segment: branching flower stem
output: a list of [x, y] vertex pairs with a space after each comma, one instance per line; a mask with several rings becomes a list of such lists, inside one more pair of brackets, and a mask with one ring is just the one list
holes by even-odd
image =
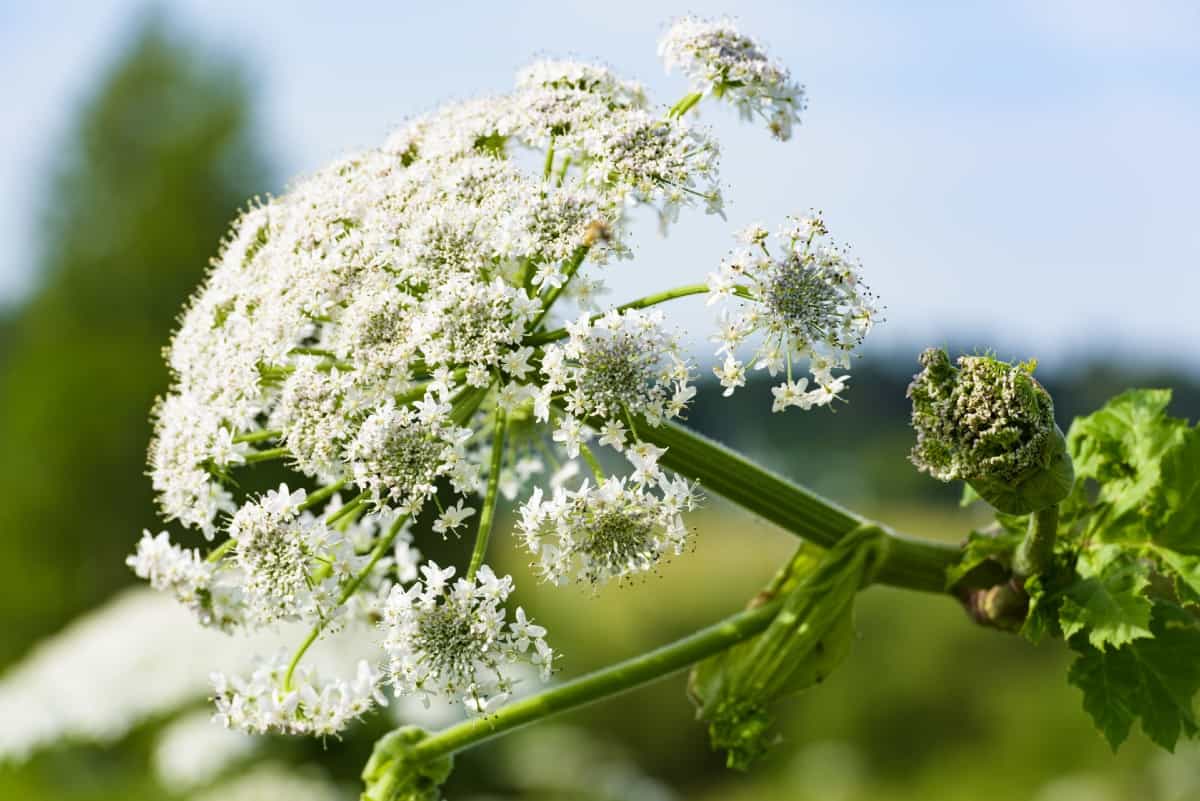
[[427, 762], [461, 751], [535, 721], [622, 693], [681, 670], [707, 657], [720, 652], [763, 631], [779, 610], [779, 601], [733, 615], [670, 644], [501, 707], [494, 715], [466, 720], [430, 736], [414, 746], [413, 760]]
[[[397, 518], [389, 528], [386, 534], [378, 542], [372, 552], [368, 562], [344, 587], [338, 601], [338, 606], [345, 604], [354, 594], [374, 569], [377, 564], [392, 546], [407, 520], [409, 516], [405, 515]], [[304, 655], [332, 620], [327, 617], [313, 627], [292, 658], [284, 678], [284, 689], [290, 691], [292, 687], [293, 675]]]
[[468, 581], [472, 581], [485, 558], [490, 534], [494, 524], [500, 474], [502, 468], [506, 431], [506, 417], [503, 407], [498, 404], [494, 416], [490, 469], [486, 488], [480, 513], [479, 523], [475, 543], [466, 576]]
[[[675, 299], [708, 292], [710, 288], [705, 284], [692, 284], [650, 295], [615, 307], [617, 311], [646, 308]], [[536, 333], [525, 338], [523, 345], [537, 346], [547, 344], [567, 338], [569, 334], [565, 328], [560, 328], [552, 331]], [[590, 318], [593, 323], [604, 315], [594, 315]]]

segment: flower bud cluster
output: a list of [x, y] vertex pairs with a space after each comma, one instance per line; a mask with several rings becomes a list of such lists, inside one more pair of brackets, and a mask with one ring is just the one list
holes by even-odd
[[1067, 495], [1075, 477], [1062, 434], [1055, 422], [1052, 397], [1032, 376], [1035, 363], [1011, 365], [988, 356], [962, 356], [953, 364], [945, 350], [929, 348], [920, 355], [922, 371], [916, 375], [907, 392], [913, 403], [912, 421], [917, 437], [910, 459], [917, 468], [942, 481], [965, 480], [986, 500], [1002, 512], [1023, 514], [1049, 507]]

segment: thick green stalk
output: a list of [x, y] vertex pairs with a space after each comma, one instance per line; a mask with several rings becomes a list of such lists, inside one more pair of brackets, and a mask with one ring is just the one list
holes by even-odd
[[619, 694], [681, 670], [707, 657], [720, 652], [763, 631], [778, 611], [779, 603], [775, 602], [733, 615], [673, 643], [501, 707], [495, 714], [462, 722], [430, 736], [415, 745], [412, 755], [414, 761], [427, 762], [465, 749], [537, 720]]
[[468, 581], [473, 580], [479, 568], [484, 562], [491, 531], [494, 523], [500, 473], [502, 466], [506, 429], [506, 416], [502, 406], [497, 404], [495, 412], [490, 468], [487, 484], [480, 513], [479, 523], [475, 542], [466, 577]]
[[[677, 424], [667, 423], [656, 427], [638, 426], [640, 437], [667, 450], [661, 460], [663, 465], [700, 483], [702, 488], [721, 495], [740, 506], [819, 546], [828, 548], [857, 527], [872, 522], [748, 460], [733, 450]], [[888, 556], [876, 578], [877, 582], [919, 591], [940, 592], [945, 591], [945, 569], [959, 560], [960, 548], [955, 545], [901, 536], [881, 526], [888, 536]]]

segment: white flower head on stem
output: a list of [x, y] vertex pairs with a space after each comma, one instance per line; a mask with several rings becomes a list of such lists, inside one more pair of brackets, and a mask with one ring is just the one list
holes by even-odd
[[793, 81], [787, 69], [769, 58], [759, 41], [740, 33], [731, 19], [705, 20], [694, 17], [685, 17], [675, 21], [660, 41], [659, 53], [668, 71], [677, 67], [691, 80], [693, 91], [726, 99], [733, 103], [745, 119], [762, 118], [776, 139], [788, 140], [806, 105], [804, 88]]
[[213, 673], [212, 680], [216, 709], [215, 720], [228, 728], [259, 734], [270, 732], [299, 735], [325, 736], [334, 735], [376, 706], [387, 706], [387, 701], [380, 688], [381, 674], [364, 661], [359, 662], [355, 678], [351, 680], [337, 679], [325, 680], [314, 671], [302, 665], [293, 672], [288, 683], [288, 659], [282, 657], [260, 662], [248, 678]]
[[[619, 421], [629, 414], [645, 417], [651, 425], [659, 425], [663, 420], [681, 416], [695, 390], [690, 386], [691, 374], [690, 366], [682, 354], [678, 338], [663, 328], [661, 311], [646, 311], [635, 310], [613, 311], [593, 321], [583, 317], [568, 327], [570, 335], [566, 345], [549, 345], [542, 369], [546, 378], [543, 393], [566, 391], [568, 409], [573, 414]], [[608, 428], [608, 439], [621, 439], [621, 433]]]
[[[842, 249], [829, 242], [824, 222], [817, 216], [790, 219], [777, 235], [773, 254], [758, 225], [750, 238], [753, 248], [732, 253], [722, 264], [719, 275], [709, 282], [713, 298], [735, 298], [741, 307], [734, 313], [723, 309], [721, 327], [714, 339], [725, 362], [714, 370], [728, 396], [745, 381], [745, 366], [733, 353], [756, 334], [762, 340], [750, 361], [756, 369], [766, 369], [772, 376], [786, 370], [786, 381], [774, 388], [773, 412], [794, 406], [804, 409], [828, 405], [846, 388], [847, 376], [834, 376], [834, 369], [848, 369], [852, 356], [880, 316], [872, 294], [862, 281], [859, 265]], [[812, 379], [792, 377], [794, 363], [805, 359]]]
[[442, 568], [432, 562], [422, 567], [423, 579], [408, 588], [394, 587], [384, 609], [382, 626], [385, 633], [384, 647], [389, 656], [389, 679], [398, 695], [417, 695], [427, 703], [432, 698], [461, 699], [469, 711], [480, 714], [512, 694], [514, 684], [507, 667], [517, 662], [534, 662], [541, 667], [543, 679], [549, 678], [554, 656], [544, 639], [545, 629], [528, 621], [522, 609], [518, 611], [516, 620], [508, 623], [503, 605], [513, 588], [511, 577], [498, 578], [487, 565], [481, 567], [472, 582], [462, 577], [452, 582], [454, 567]]
[[680, 555], [686, 543], [688, 532], [681, 513], [692, 510], [697, 502], [695, 485], [681, 478], [668, 478], [651, 465], [647, 472], [653, 472], [657, 479], [643, 484], [612, 476], [595, 487], [585, 481], [576, 492], [558, 488], [552, 497], [546, 499], [539, 488], [521, 508], [520, 534], [526, 547], [536, 556], [538, 568], [544, 577], [553, 582], [584, 581], [597, 585], [651, 571], [669, 554]]

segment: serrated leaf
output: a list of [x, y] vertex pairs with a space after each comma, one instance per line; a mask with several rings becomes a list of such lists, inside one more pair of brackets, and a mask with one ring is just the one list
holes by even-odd
[[1171, 390], [1130, 390], [1112, 399], [1096, 413], [1075, 420], [1068, 435], [1068, 446], [1078, 477], [1095, 479], [1099, 484], [1101, 498], [1110, 505], [1112, 518], [1116, 519], [1134, 510], [1147, 501], [1160, 482], [1164, 455], [1181, 444], [1187, 432], [1187, 422], [1168, 417], [1165, 411], [1171, 399]]
[[1161, 602], [1154, 606], [1151, 628], [1153, 638], [1135, 640], [1118, 649], [1099, 650], [1081, 637], [1071, 643], [1080, 655], [1070, 669], [1068, 681], [1083, 691], [1083, 705], [1115, 751], [1127, 738], [1133, 722], [1140, 718], [1143, 730], [1152, 741], [1171, 752], [1181, 736], [1194, 737], [1198, 731], [1193, 699], [1200, 686], [1200, 630], [1194, 617], [1175, 606]]
[[1200, 604], [1200, 557], [1183, 555], [1166, 548], [1155, 548], [1154, 552], [1159, 558], [1163, 573], [1173, 579], [1176, 591], [1183, 602], [1193, 604]]
[[1069, 639], [1078, 633], [1084, 632], [1093, 648], [1120, 647], [1136, 639], [1152, 636], [1150, 629], [1152, 604], [1143, 594], [1149, 582], [1144, 569], [1134, 560], [1125, 555], [1121, 546], [1105, 545], [1080, 554], [1076, 567], [1079, 578], [1063, 590], [1059, 613], [1059, 622], [1065, 638]]
[[1164, 456], [1161, 467], [1161, 483], [1159, 489], [1159, 502], [1149, 525], [1155, 542], [1184, 553], [1200, 554], [1200, 429], [1192, 428], [1185, 436], [1182, 443]]

